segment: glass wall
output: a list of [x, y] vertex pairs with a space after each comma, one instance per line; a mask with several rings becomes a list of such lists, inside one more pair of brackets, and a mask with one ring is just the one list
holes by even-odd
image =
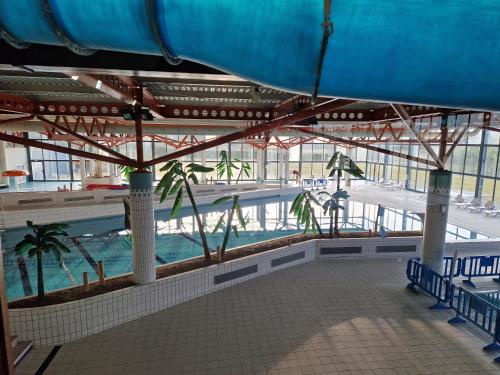
[[[448, 116], [448, 128], [450, 134], [463, 125], [471, 124], [469, 132], [463, 137], [446, 164], [446, 168], [453, 172], [452, 183], [452, 195], [462, 194], [468, 198], [475, 196], [481, 196], [484, 202], [491, 200], [500, 205], [500, 190], [498, 182], [500, 175], [500, 132], [477, 128], [473, 126], [483, 124], [483, 112], [474, 114], [460, 114]], [[365, 173], [366, 179], [374, 181], [391, 181], [413, 191], [426, 192], [429, 171], [435, 167], [424, 162], [418, 162], [361, 148], [351, 148], [351, 156]], [[347, 154], [347, 150], [343, 147], [318, 140], [311, 140], [289, 148], [290, 172], [297, 170], [302, 178], [326, 176], [326, 164], [336, 150]], [[67, 181], [80, 179], [80, 159], [59, 153], [30, 147], [32, 179], [38, 181]], [[202, 163], [203, 157], [207, 166], [215, 167], [221, 150], [226, 150], [232, 159], [237, 158], [248, 162], [252, 168], [249, 177], [245, 175], [240, 179], [252, 181], [256, 180], [256, 170], [257, 150], [252, 145], [239, 141], [223, 145], [195, 154], [182, 157], [183, 161]], [[394, 152], [415, 156], [427, 161], [432, 160], [426, 149], [414, 139], [402, 137], [398, 142], [381, 143], [372, 138], [375, 146]], [[274, 145], [270, 145], [265, 152], [265, 179], [273, 181], [278, 179], [279, 149]], [[145, 160], [155, 158], [177, 151], [172, 145], [157, 141], [146, 141], [144, 145]], [[415, 119], [416, 130], [427, 131], [440, 128], [443, 119], [439, 116]], [[135, 142], [120, 145], [117, 150], [132, 158], [136, 157]], [[52, 141], [37, 133], [28, 133], [29, 138], [69, 147], [70, 143]], [[161, 165], [156, 165], [153, 172], [156, 180], [162, 178]], [[216, 172], [207, 173], [207, 179], [217, 180]], [[168, 136], [174, 140], [181, 141], [186, 136]], [[213, 136], [197, 137], [200, 141], [213, 138]], [[433, 143], [434, 152], [438, 152], [437, 144]]]
[[[500, 176], [500, 132], [471, 127], [470, 131], [461, 140], [446, 163], [446, 169], [453, 171], [452, 182], [452, 196], [462, 194], [468, 198], [475, 197], [481, 197], [484, 204], [488, 201], [493, 201], [500, 205], [500, 193], [497, 182]], [[357, 149], [357, 153], [353, 153], [353, 158], [364, 171], [367, 179], [373, 181], [391, 181], [395, 184], [400, 184], [413, 191], [426, 192], [427, 188], [429, 170], [436, 168], [423, 162], [417, 162], [376, 152]], [[399, 141], [385, 144], [377, 143], [376, 146], [392, 151], [418, 157], [428, 161], [432, 160], [426, 149], [417, 142], [408, 138], [404, 138]], [[477, 125], [483, 123], [483, 113], [469, 115], [465, 114], [448, 116], [448, 124], [449, 132], [453, 132], [458, 127], [468, 124]], [[417, 129], [435, 129], [440, 127], [441, 121], [441, 115], [430, 118], [416, 120]], [[438, 146], [434, 143], [431, 148], [438, 154]]]

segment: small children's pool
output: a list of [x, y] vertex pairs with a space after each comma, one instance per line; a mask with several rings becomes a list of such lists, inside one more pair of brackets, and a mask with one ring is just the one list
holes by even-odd
[[[124, 216], [118, 216], [70, 222], [69, 237], [63, 240], [71, 248], [71, 253], [65, 255], [65, 269], [61, 269], [53, 256], [48, 253], [43, 259], [46, 292], [72, 286], [72, 278], [78, 284], [82, 284], [82, 272], [88, 272], [91, 280], [97, 280], [97, 261], [104, 261], [106, 277], [111, 277], [131, 272], [132, 264], [130, 232], [124, 229]], [[243, 214], [249, 221], [245, 230], [240, 229], [238, 238], [231, 234], [227, 249], [299, 233], [304, 229], [297, 227], [296, 218], [288, 212], [295, 196], [280, 197], [254, 200], [245, 200], [241, 202]], [[158, 266], [203, 255], [200, 238], [190, 208], [184, 208], [176, 219], [169, 220], [170, 210], [160, 210], [155, 213], [156, 245], [156, 262]], [[8, 300], [15, 299], [36, 294], [37, 280], [35, 259], [17, 256], [14, 251], [15, 244], [30, 232], [25, 228], [8, 229], [3, 235], [4, 253], [4, 268], [6, 280]], [[365, 231], [374, 227], [377, 211], [376, 205], [350, 201], [344, 203], [346, 209], [340, 214], [341, 231]], [[384, 222], [385, 230], [421, 230], [422, 226], [420, 219], [415, 215], [405, 210], [391, 209], [386, 208]], [[213, 249], [222, 243], [223, 232], [212, 233], [221, 212], [230, 205], [214, 208], [211, 204], [200, 207], [206, 228], [209, 245]], [[448, 229], [448, 239], [486, 238], [485, 236], [449, 224]], [[320, 217], [321, 225], [327, 232], [329, 223], [327, 217]]]

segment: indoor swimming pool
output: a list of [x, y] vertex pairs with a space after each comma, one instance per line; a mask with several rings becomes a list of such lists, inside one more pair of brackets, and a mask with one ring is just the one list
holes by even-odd
[[[43, 258], [46, 292], [72, 286], [72, 278], [78, 284], [82, 284], [82, 272], [88, 272], [90, 280], [98, 280], [97, 261], [104, 261], [106, 278], [131, 272], [132, 265], [130, 232], [124, 228], [124, 216], [116, 216], [69, 222], [69, 237], [63, 240], [72, 251], [64, 257], [66, 269], [61, 269], [53, 256], [49, 253]], [[243, 215], [247, 217], [248, 223], [245, 230], [239, 229], [239, 239], [231, 233], [228, 249], [240, 246], [299, 233], [304, 229], [297, 226], [296, 217], [288, 213], [294, 196], [282, 196], [263, 199], [241, 201]], [[203, 255], [203, 251], [198, 231], [190, 208], [184, 207], [177, 218], [169, 220], [170, 210], [160, 210], [155, 213], [156, 251], [156, 261], [158, 266]], [[36, 262], [34, 258], [16, 256], [14, 249], [15, 245], [28, 232], [27, 228], [7, 229], [3, 236], [3, 244], [5, 245], [4, 264], [8, 298], [11, 300], [36, 294]], [[341, 231], [364, 231], [374, 228], [378, 206], [360, 202], [350, 201], [345, 203], [346, 210], [340, 213]], [[399, 230], [421, 230], [422, 226], [420, 218], [413, 213], [405, 210], [385, 208], [384, 227], [387, 231]], [[212, 250], [222, 243], [223, 232], [211, 233], [223, 210], [229, 208], [229, 205], [217, 207], [206, 205], [200, 207], [206, 227], [208, 242]], [[448, 224], [448, 239], [481, 239], [487, 236]], [[321, 225], [327, 232], [329, 222], [327, 217], [320, 217]]]

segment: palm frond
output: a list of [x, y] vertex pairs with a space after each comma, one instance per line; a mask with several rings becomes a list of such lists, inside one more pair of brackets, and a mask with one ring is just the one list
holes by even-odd
[[173, 205], [171, 213], [170, 218], [174, 218], [175, 217], [182, 206], [183, 198], [183, 190], [181, 187], [178, 192]]
[[226, 197], [222, 197], [217, 199], [213, 202], [212, 201], [212, 205], [219, 205], [224, 203], [227, 202], [227, 201], [232, 199], [232, 197], [230, 196], [224, 196]]

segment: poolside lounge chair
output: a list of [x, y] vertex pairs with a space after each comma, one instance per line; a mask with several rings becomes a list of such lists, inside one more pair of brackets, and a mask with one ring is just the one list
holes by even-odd
[[477, 213], [481, 212], [485, 210], [493, 209], [495, 206], [493, 202], [492, 201], [488, 201], [483, 205], [482, 205], [474, 207], [469, 207], [469, 211], [472, 212]]
[[485, 216], [495, 217], [500, 214], [500, 210], [496, 208], [495, 204], [492, 201], [492, 206], [489, 208], [484, 210], [483, 212]]
[[468, 207], [473, 203], [476, 198], [472, 199], [472, 201], [471, 202], [467, 202], [464, 197], [464, 201], [463, 202], [455, 203], [455, 206], [458, 208], [466, 209]]
[[404, 185], [400, 183], [396, 184], [395, 184], [390, 187], [389, 190], [402, 190], [404, 189]]
[[395, 183], [391, 180], [387, 182], [382, 185], [385, 189], [386, 188], [390, 189], [394, 184]]
[[455, 205], [466, 203], [466, 201], [462, 194], [458, 194], [452, 201], [451, 203]]
[[473, 198], [469, 204], [462, 208], [467, 209], [469, 209], [471, 213], [473, 210], [481, 206], [482, 206], [482, 204], [479, 198]]

